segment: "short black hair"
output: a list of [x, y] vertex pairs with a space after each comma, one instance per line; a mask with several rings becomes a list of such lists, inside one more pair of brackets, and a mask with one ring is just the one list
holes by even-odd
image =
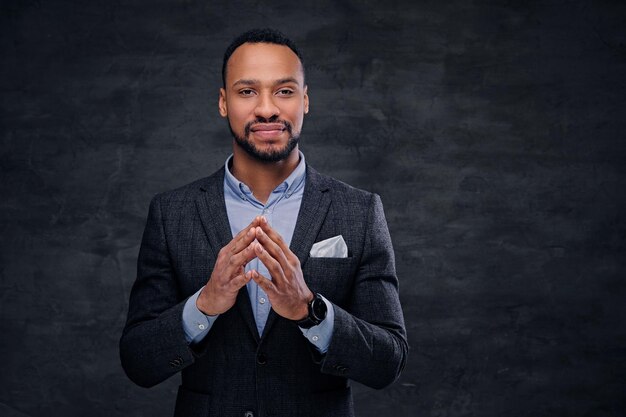
[[260, 29], [252, 29], [240, 35], [232, 41], [232, 42], [227, 48], [224, 54], [222, 69], [222, 77], [223, 85], [225, 88], [226, 71], [227, 63], [231, 56], [237, 48], [245, 43], [265, 43], [288, 46], [296, 55], [300, 61], [304, 76], [304, 61], [301, 53], [293, 41], [277, 30], [269, 28], [262, 28]]

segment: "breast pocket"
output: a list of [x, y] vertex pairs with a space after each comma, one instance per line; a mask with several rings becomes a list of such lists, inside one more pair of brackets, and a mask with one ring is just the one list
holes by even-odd
[[353, 257], [341, 258], [309, 257], [305, 263], [303, 269], [304, 278], [311, 291], [320, 293], [332, 301], [338, 304], [343, 304], [347, 299], [354, 277], [356, 269], [356, 261]]

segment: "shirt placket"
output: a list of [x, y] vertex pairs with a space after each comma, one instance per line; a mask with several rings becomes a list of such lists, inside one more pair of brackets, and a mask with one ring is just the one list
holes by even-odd
[[[255, 312], [255, 317], [259, 334], [262, 334], [263, 329], [268, 318], [271, 307], [267, 294], [257, 285], [255, 285], [255, 294], [254, 298], [256, 301], [254, 308]], [[273, 227], [274, 213], [276, 208], [283, 196], [285, 190], [278, 192], [276, 191], [271, 194], [267, 204], [263, 205], [259, 214], [263, 216], [267, 219], [269, 225]], [[262, 275], [268, 279], [273, 280], [266, 266], [257, 258], [248, 265], [252, 264], [252, 267], [246, 269], [255, 269]]]

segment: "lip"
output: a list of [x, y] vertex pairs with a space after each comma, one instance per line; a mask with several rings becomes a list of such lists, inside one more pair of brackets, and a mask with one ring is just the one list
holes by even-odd
[[251, 133], [256, 137], [261, 140], [268, 141], [273, 141], [278, 139], [286, 130], [286, 126], [281, 123], [259, 123], [254, 125], [250, 129]]
[[279, 123], [262, 123], [251, 126], [251, 130], [253, 132], [279, 132], [285, 130], [285, 126], [283, 124]]

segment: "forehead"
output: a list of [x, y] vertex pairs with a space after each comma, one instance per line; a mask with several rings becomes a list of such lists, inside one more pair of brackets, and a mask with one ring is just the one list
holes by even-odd
[[235, 50], [228, 61], [226, 69], [226, 84], [231, 85], [237, 81], [242, 79], [251, 80], [258, 80], [262, 82], [271, 82], [277, 80], [289, 78], [295, 78], [302, 85], [304, 81], [302, 64], [296, 54], [288, 46], [266, 43], [244, 43]]

